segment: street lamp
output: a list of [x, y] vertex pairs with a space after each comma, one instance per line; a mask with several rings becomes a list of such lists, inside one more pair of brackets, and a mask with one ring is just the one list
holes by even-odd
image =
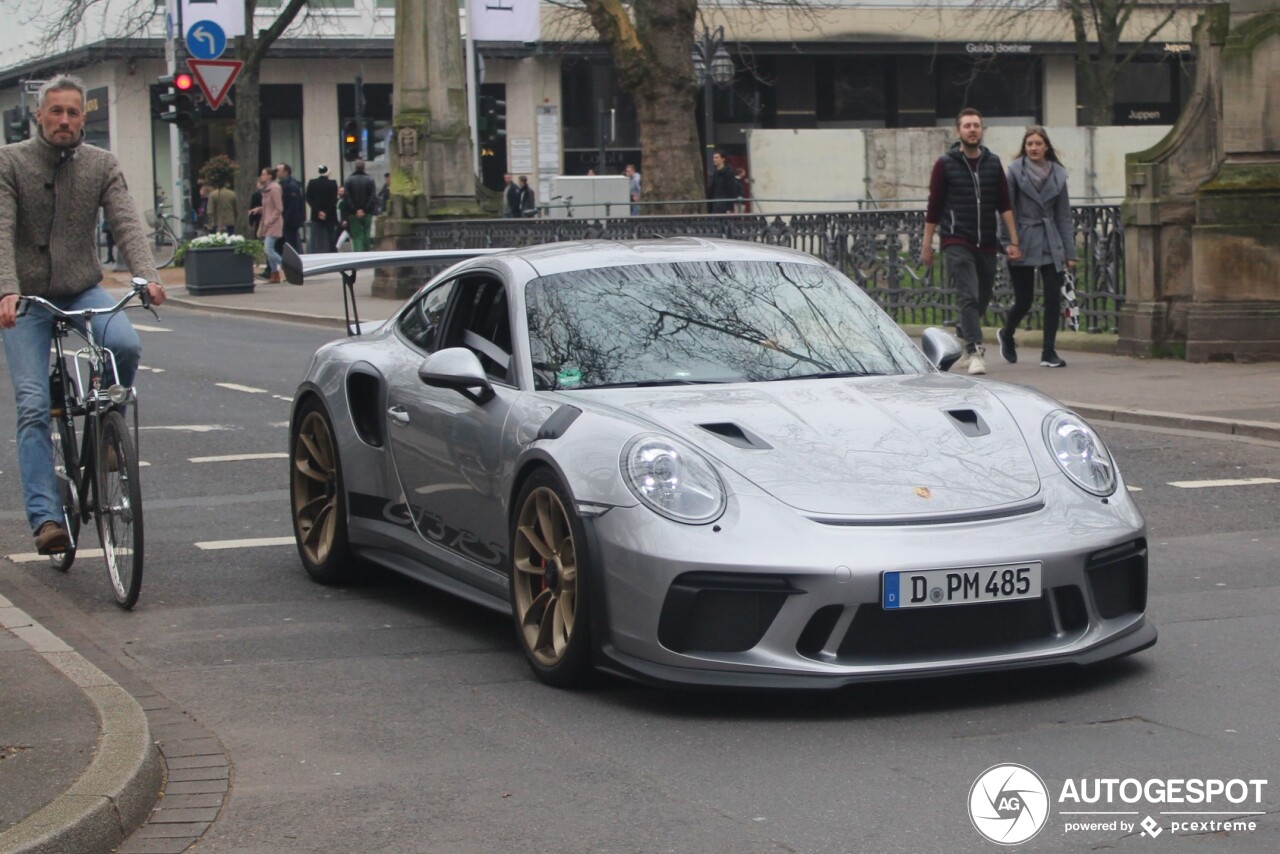
[[709, 181], [714, 168], [712, 160], [715, 147], [713, 104], [713, 86], [725, 87], [733, 81], [735, 71], [733, 62], [724, 44], [724, 26], [718, 26], [713, 30], [704, 29], [694, 45], [692, 56], [696, 83], [703, 88], [705, 143], [705, 161], [706, 177]]

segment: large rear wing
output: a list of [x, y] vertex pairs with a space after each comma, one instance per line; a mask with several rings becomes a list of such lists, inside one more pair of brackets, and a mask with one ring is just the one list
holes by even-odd
[[453, 263], [475, 257], [500, 253], [507, 249], [467, 249], [354, 252], [299, 255], [292, 246], [285, 244], [282, 256], [282, 268], [287, 282], [294, 285], [302, 285], [307, 277], [324, 273], [341, 272], [344, 294], [344, 313], [348, 335], [360, 335], [360, 326], [354, 288], [357, 270], [394, 267], [412, 267]]

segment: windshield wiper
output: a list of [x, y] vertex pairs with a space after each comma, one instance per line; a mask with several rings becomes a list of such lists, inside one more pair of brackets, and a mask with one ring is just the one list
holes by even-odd
[[800, 375], [781, 377], [769, 381], [786, 381], [816, 379], [862, 377], [877, 376], [884, 376], [885, 372], [863, 371], [830, 371]]

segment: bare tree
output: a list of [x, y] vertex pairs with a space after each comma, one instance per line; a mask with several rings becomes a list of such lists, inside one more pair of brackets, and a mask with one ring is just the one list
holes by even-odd
[[1138, 56], [1155, 40], [1168, 37], [1168, 25], [1181, 13], [1203, 9], [1209, 4], [1203, 0], [975, 0], [970, 7], [971, 12], [984, 21], [984, 28], [1003, 37], [1042, 38], [1053, 29], [1055, 20], [1070, 25], [1073, 36], [1077, 77], [1081, 84], [1080, 100], [1084, 104], [1087, 123], [1095, 126], [1112, 124], [1117, 82], [1128, 64]]
[[[659, 200], [701, 199], [705, 196], [705, 179], [697, 129], [697, 87], [692, 56], [696, 25], [706, 26], [698, 0], [580, 0], [598, 39], [608, 48], [620, 88], [634, 101], [638, 124], [646, 195]], [[835, 0], [739, 0], [721, 3], [717, 0], [702, 0], [701, 9], [716, 10], [721, 6], [737, 8], [738, 14], [783, 15], [813, 24], [823, 9], [839, 5]], [[686, 207], [656, 205], [645, 210], [650, 213], [690, 213]], [[567, 6], [566, 18], [572, 18], [574, 3], [547, 0], [553, 4]]]
[[[288, 0], [268, 27], [254, 33], [256, 0], [245, 0], [245, 35], [235, 37], [236, 56], [245, 63], [235, 83], [236, 113], [234, 137], [236, 152], [242, 166], [236, 177], [235, 192], [238, 199], [248, 200], [253, 192], [261, 169], [255, 165], [260, 143], [260, 77], [262, 63], [270, 47], [293, 22], [303, 7], [307, 5], [307, 0]], [[236, 227], [238, 233], [249, 234], [247, 204], [241, 204]]]

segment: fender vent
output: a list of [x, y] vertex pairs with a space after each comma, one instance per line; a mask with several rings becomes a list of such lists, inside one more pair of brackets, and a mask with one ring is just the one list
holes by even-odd
[[970, 409], [963, 409], [959, 410], [950, 410], [946, 413], [963, 434], [969, 437], [976, 437], [988, 435], [991, 431], [978, 412]]
[[771, 450], [772, 446], [766, 441], [735, 423], [729, 422], [699, 424], [698, 427], [716, 436], [732, 446], [749, 450]]

